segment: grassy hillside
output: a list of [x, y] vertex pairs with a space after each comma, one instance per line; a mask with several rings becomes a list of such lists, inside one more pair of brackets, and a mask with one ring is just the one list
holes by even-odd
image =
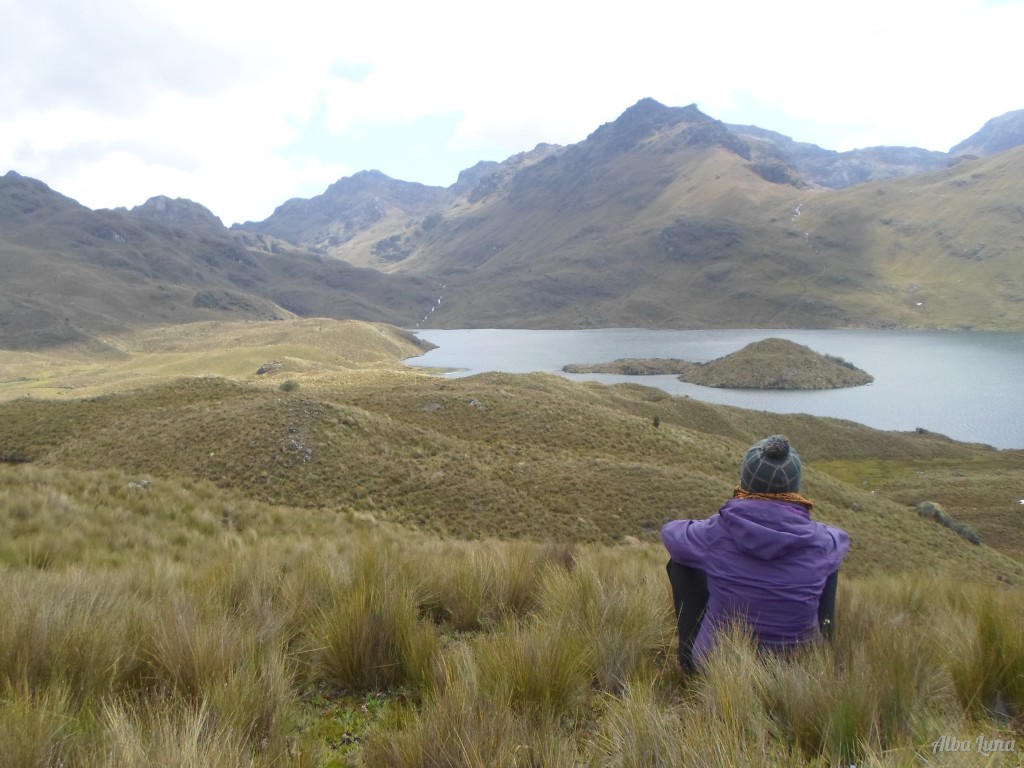
[[[881, 433], [851, 423], [803, 416], [778, 416], [709, 405], [638, 386], [581, 385], [555, 376], [491, 374], [447, 381], [395, 366], [395, 359], [419, 352], [401, 332], [383, 327], [315, 321], [191, 327], [188, 334], [156, 333], [136, 337], [122, 363], [92, 365], [35, 379], [25, 373], [7, 386], [8, 394], [34, 393], [0, 404], [0, 453], [28, 458], [36, 465], [95, 471], [114, 470], [144, 477], [207, 481], [265, 503], [351, 511], [437, 533], [462, 537], [496, 536], [615, 543], [627, 537], [656, 542], [661, 524], [672, 517], [709, 515], [730, 495], [744, 449], [765, 434], [786, 433], [808, 463], [806, 492], [819, 501], [818, 514], [851, 530], [860, 543], [849, 566], [856, 571], [919, 569], [986, 571], [1016, 580], [1020, 568], [995, 554], [1006, 545], [999, 536], [980, 549], [918, 516], [912, 505], [926, 500], [948, 505], [951, 515], [971, 525], [975, 514], [937, 484], [911, 489], [901, 485], [897, 502], [862, 484], [841, 481], [864, 462], [918, 462], [952, 478], [978, 464], [1009, 473], [1021, 470], [1022, 454], [955, 444], [937, 435]], [[1000, 488], [976, 489], [978, 503], [1004, 509], [1007, 502]], [[839, 463], [840, 477], [816, 469], [817, 462]], [[256, 370], [268, 362], [282, 366], [260, 376]]]
[[1020, 257], [1019, 233], [1021, 214], [1013, 200], [1019, 199], [1024, 170], [1024, 148], [1020, 147], [988, 158], [963, 160], [942, 171], [851, 188], [838, 194], [807, 198], [796, 224], [807, 233], [806, 241], [823, 268], [821, 276], [810, 276], [809, 286], [829, 276], [835, 265], [852, 259], [871, 276], [874, 287], [865, 306], [901, 325], [923, 327], [1021, 329], [1024, 322], [1024, 262]]
[[[959, 444], [936, 435], [878, 432], [849, 422], [715, 407], [633, 384], [609, 387], [542, 375], [487, 375], [449, 381], [402, 368], [397, 359], [418, 351], [412, 339], [391, 327], [324, 321], [192, 325], [119, 339], [116, 360], [81, 349], [33, 357], [3, 353], [5, 401], [0, 405], [0, 721], [5, 766], [329, 768], [352, 766], [764, 765], [963, 766], [963, 754], [931, 751], [943, 735], [990, 745], [986, 766], [1019, 765], [1019, 752], [998, 751], [1024, 734], [1023, 553], [1006, 491], [1024, 468], [1024, 453]], [[787, 433], [805, 461], [805, 491], [819, 502], [814, 515], [849, 530], [854, 548], [841, 577], [836, 643], [793, 659], [761, 662], [740, 632], [721, 646], [701, 678], [680, 676], [658, 528], [672, 516], [707, 516], [730, 494], [745, 447], [772, 431]], [[982, 533], [983, 545], [971, 543], [912, 508], [921, 499], [935, 501]], [[282, 363], [259, 375], [253, 365]]]
[[633, 376], [662, 375], [668, 375], [679, 374], [692, 365], [689, 361], [677, 359], [655, 358], [624, 358], [602, 363], [567, 364], [562, 367], [562, 372], [579, 374], [588, 373], [598, 373]]
[[322, 374], [334, 374], [395, 367], [396, 360], [424, 353], [431, 345], [394, 326], [326, 318], [296, 319], [271, 322], [208, 322], [184, 324], [103, 337], [88, 342], [32, 351], [0, 351], [0, 401], [23, 396], [50, 398], [82, 398], [165, 382], [168, 378], [214, 376], [278, 386], [292, 374], [302, 373], [308, 381]]

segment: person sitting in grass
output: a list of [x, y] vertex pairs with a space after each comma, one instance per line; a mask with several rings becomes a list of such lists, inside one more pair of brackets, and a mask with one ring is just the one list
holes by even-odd
[[687, 673], [695, 670], [714, 645], [716, 631], [738, 620], [753, 632], [761, 651], [787, 650], [829, 639], [833, 630], [838, 570], [850, 547], [847, 532], [810, 519], [813, 501], [799, 494], [803, 469], [797, 452], [783, 435], [773, 435], [754, 444], [747, 452], [740, 467], [740, 483], [731, 499], [707, 520], [673, 520], [662, 528], [662, 538], [670, 556], [668, 572], [678, 624], [680, 665]]

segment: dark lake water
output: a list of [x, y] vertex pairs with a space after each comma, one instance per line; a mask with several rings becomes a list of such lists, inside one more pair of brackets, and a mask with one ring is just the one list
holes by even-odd
[[[448, 376], [463, 376], [490, 371], [556, 373], [572, 379], [614, 383], [627, 381], [657, 387], [675, 395], [685, 395], [705, 401], [779, 413], [803, 413], [849, 419], [878, 429], [907, 431], [922, 428], [964, 441], [984, 443], [1000, 448], [1024, 449], [1024, 333], [827, 330], [741, 330], [685, 331], [626, 329], [563, 331], [521, 330], [416, 330], [417, 336], [439, 346], [425, 355], [405, 361], [410, 365], [452, 369]], [[607, 362], [621, 358], [675, 358], [704, 363], [738, 350], [750, 342], [771, 337], [786, 338], [825, 354], [837, 355], [875, 376], [874, 384], [847, 389], [803, 392], [716, 389], [680, 382], [673, 376], [574, 375], [561, 373], [563, 364]]]

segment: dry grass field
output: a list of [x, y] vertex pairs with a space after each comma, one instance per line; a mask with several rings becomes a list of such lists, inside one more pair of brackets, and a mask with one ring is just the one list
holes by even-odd
[[[748, 412], [677, 398], [637, 385], [608, 387], [549, 376], [486, 375], [451, 381], [400, 365], [418, 348], [398, 329], [333, 321], [198, 325], [109, 340], [117, 359], [69, 349], [47, 356], [0, 352], [0, 741], [8, 766], [665, 766], [1011, 766], [1024, 764], [1024, 567], [1017, 500], [1005, 497], [1009, 478], [1022, 477], [1023, 453], [959, 444], [936, 435], [887, 433], [836, 420]], [[750, 442], [774, 431], [788, 434], [805, 461], [805, 493], [818, 501], [815, 516], [848, 529], [854, 545], [840, 584], [836, 643], [787, 661], [759, 659], [741, 628], [717, 650], [703, 676], [685, 679], [675, 665], [674, 630], [658, 529], [667, 518], [711, 515], [732, 490], [739, 459]], [[982, 537], [978, 546], [916, 511], [919, 502], [933, 501]], [[955, 740], [973, 751], [932, 749]]]

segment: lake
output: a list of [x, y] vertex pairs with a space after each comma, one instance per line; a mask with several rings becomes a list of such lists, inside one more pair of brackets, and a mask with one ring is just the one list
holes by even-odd
[[[1000, 448], [1024, 448], [1024, 334], [984, 332], [824, 330], [723, 330], [689, 331], [628, 329], [571, 330], [420, 330], [415, 335], [439, 347], [422, 356], [405, 361], [410, 365], [449, 369], [448, 376], [465, 376], [491, 371], [519, 373], [548, 371], [576, 380], [639, 383], [709, 402], [779, 413], [803, 413], [847, 419], [880, 429], [906, 431], [922, 428], [963, 441], [984, 443]], [[769, 337], [786, 338], [822, 353], [840, 357], [875, 376], [874, 384], [849, 389], [812, 391], [725, 390], [679, 382], [674, 376], [627, 376], [561, 373], [564, 364], [608, 362], [621, 358], [675, 358], [704, 363], [740, 349], [748, 343]]]

